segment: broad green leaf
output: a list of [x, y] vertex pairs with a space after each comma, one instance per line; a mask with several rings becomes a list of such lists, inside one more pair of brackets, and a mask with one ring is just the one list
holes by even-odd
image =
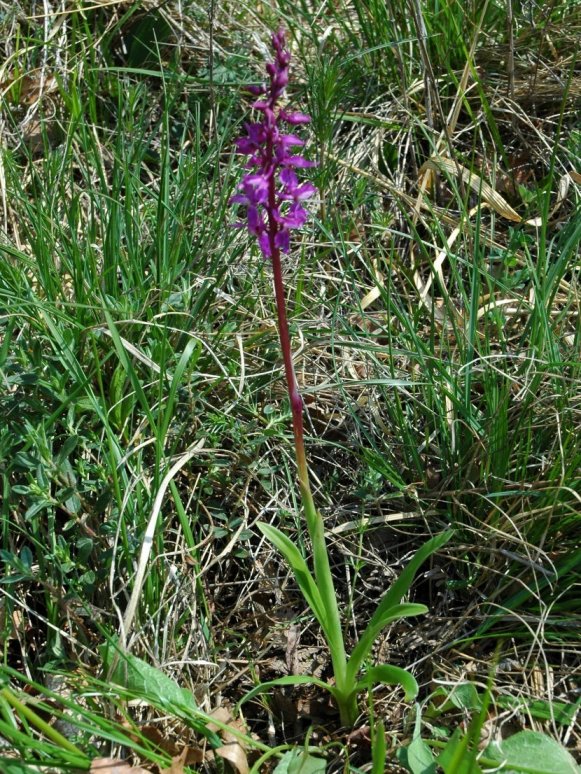
[[435, 774], [437, 770], [436, 763], [432, 752], [428, 744], [420, 737], [412, 741], [408, 747], [403, 750], [401, 756], [398, 757], [403, 765], [407, 767], [412, 774]]
[[398, 760], [413, 774], [435, 774], [437, 769], [434, 756], [429, 745], [421, 738], [421, 708], [419, 704], [416, 704], [416, 717], [412, 742], [407, 748], [400, 748], [397, 754]]
[[269, 681], [260, 684], [247, 693], [238, 703], [238, 707], [250, 700], [261, 693], [267, 692], [271, 687], [280, 687], [305, 684], [313, 684], [329, 692], [335, 697], [336, 695], [336, 689], [327, 683], [313, 676], [303, 675], [290, 675]]
[[276, 547], [286, 560], [292, 569], [300, 589], [328, 639], [328, 632], [325, 611], [321, 595], [312, 575], [309, 570], [305, 560], [298, 549], [287, 536], [273, 526], [260, 522], [256, 525], [269, 541]]
[[325, 774], [326, 768], [326, 761], [319, 757], [314, 756], [302, 749], [294, 749], [286, 752], [274, 770], [273, 774]]
[[413, 701], [419, 692], [419, 687], [417, 681], [411, 673], [402, 668], [387, 664], [383, 664], [368, 668], [362, 678], [357, 682], [356, 689], [357, 692], [374, 686], [381, 683], [392, 685], [399, 685], [404, 689], [406, 701]]
[[368, 655], [376, 638], [384, 628], [394, 621], [406, 617], [421, 615], [427, 613], [427, 606], [419, 604], [408, 603], [396, 605], [390, 609], [383, 612], [381, 617], [374, 615], [361, 636], [348, 661], [347, 674], [349, 682], [354, 680], [364, 660]]
[[491, 743], [486, 749], [484, 754], [485, 758], [504, 765], [502, 769], [503, 774], [521, 773], [532, 774], [578, 774], [581, 770], [569, 752], [553, 739], [539, 732], [526, 730], [515, 734], [500, 742]]
[[207, 731], [204, 720], [200, 717], [195, 699], [193, 694], [157, 668], [150, 665], [132, 654], [122, 653], [110, 647], [103, 648], [104, 667], [107, 672], [116, 658], [116, 663], [108, 680], [124, 688], [133, 695], [141, 698], [149, 703], [175, 715], [188, 719], [198, 730], [211, 737], [218, 747], [220, 743], [219, 738]]
[[442, 687], [438, 688], [434, 693], [432, 698], [444, 697], [444, 701], [440, 704], [431, 708], [429, 713], [430, 717], [434, 717], [453, 709], [458, 709], [465, 710], [469, 712], [479, 712], [482, 707], [482, 699], [473, 683], [465, 682], [454, 686], [450, 688]]
[[[197, 712], [197, 706], [193, 694], [189, 691], [179, 686], [175, 681], [160, 670], [137, 657], [130, 654], [123, 653], [119, 655], [117, 663], [109, 679], [133, 693], [151, 701], [154, 705], [160, 705], [169, 709], [173, 707], [185, 708], [193, 712]], [[107, 650], [109, 656], [112, 663], [114, 650]], [[106, 670], [110, 665], [105, 663]]]

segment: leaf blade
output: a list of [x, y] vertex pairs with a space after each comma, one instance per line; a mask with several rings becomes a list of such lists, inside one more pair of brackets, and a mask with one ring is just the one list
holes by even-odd
[[453, 530], [448, 530], [428, 540], [423, 546], [421, 546], [402, 571], [383, 597], [369, 623], [373, 622], [376, 617], [381, 617], [387, 609], [399, 603], [403, 597], [409, 590], [414, 580], [418, 569], [430, 556], [445, 545], [451, 538], [453, 534]]
[[335, 688], [322, 680], [313, 676], [305, 675], [290, 675], [261, 683], [246, 694], [242, 698], [237, 704], [237, 708], [261, 693], [267, 692], [271, 687], [279, 687], [292, 686], [306, 684], [313, 684], [329, 692], [335, 699], [337, 692]]
[[414, 676], [408, 671], [404, 669], [393, 665], [386, 664], [382, 664], [371, 667], [367, 669], [362, 679], [357, 682], [356, 688], [357, 692], [364, 689], [369, 688], [379, 683], [383, 683], [389, 685], [399, 685], [404, 689], [406, 701], [411, 701], [416, 698], [419, 691], [419, 686]]
[[271, 525], [260, 522], [256, 525], [265, 536], [279, 551], [291, 567], [302, 593], [326, 635], [328, 635], [324, 604], [318, 588], [305, 560], [298, 549], [286, 535]]
[[492, 743], [486, 748], [485, 757], [499, 763], [504, 763], [503, 771], [510, 772], [525, 772], [529, 774], [579, 774], [580, 769], [568, 751], [553, 739], [537, 731], [526, 730], [517, 733], [498, 743]]
[[389, 610], [384, 611], [384, 617], [376, 619], [375, 614], [362, 634], [357, 644], [353, 650], [349, 658], [347, 668], [347, 680], [354, 680], [364, 660], [370, 652], [374, 642], [379, 633], [387, 626], [391, 623], [401, 618], [425, 614], [428, 609], [425, 605], [412, 603], [398, 604]]

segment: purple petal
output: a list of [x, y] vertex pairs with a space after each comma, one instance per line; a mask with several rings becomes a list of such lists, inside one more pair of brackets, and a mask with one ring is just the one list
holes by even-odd
[[288, 69], [286, 68], [280, 71], [274, 76], [273, 81], [273, 89], [280, 93], [282, 93], [288, 84], [289, 78]]
[[279, 230], [275, 236], [275, 246], [282, 250], [284, 253], [288, 253], [290, 248], [290, 234], [288, 230], [283, 228], [284, 229]]
[[257, 166], [262, 166], [263, 161], [262, 154], [262, 149], [251, 155], [249, 159], [245, 164], [244, 167], [248, 169]]
[[285, 51], [281, 46], [280, 48], [275, 46], [275, 50], [276, 54], [274, 63], [277, 68], [283, 68], [287, 67], [289, 63], [291, 58], [291, 54], [287, 51]]
[[256, 150], [256, 144], [249, 139], [244, 137], [235, 139], [235, 143], [238, 153], [245, 154], [250, 154]]
[[269, 177], [262, 174], [249, 174], [244, 177], [242, 183], [243, 189], [247, 197], [252, 203], [257, 204], [265, 203], [268, 199], [269, 187]]
[[265, 231], [258, 236], [258, 242], [262, 253], [265, 258], [271, 258], [271, 251], [270, 240], [269, 236]]
[[287, 135], [283, 135], [279, 138], [279, 142], [281, 146], [285, 149], [292, 146], [303, 146], [306, 142], [294, 134], [288, 134]]
[[293, 192], [294, 198], [297, 200], [301, 200], [306, 199], [317, 193], [317, 188], [312, 184], [307, 182], [297, 188]]
[[268, 106], [263, 110], [264, 114], [264, 120], [267, 128], [272, 129], [276, 126], [277, 121], [276, 116], [274, 112], [271, 107]]
[[248, 201], [247, 197], [242, 194], [234, 194], [228, 201], [228, 205], [237, 204], [243, 204], [247, 205]]
[[244, 91], [245, 91], [253, 96], [259, 96], [265, 93], [267, 88], [265, 83], [258, 85], [248, 85], [244, 86]]
[[308, 218], [308, 212], [296, 203], [291, 206], [286, 214], [282, 215], [278, 210], [272, 213], [276, 220], [285, 228], [290, 229], [299, 228], [305, 223]]
[[284, 50], [286, 43], [286, 36], [284, 28], [280, 27], [278, 31], [272, 35], [272, 44], [275, 51], [280, 52]]
[[308, 168], [317, 166], [316, 162], [310, 161], [299, 155], [294, 156], [289, 156], [284, 160], [285, 165], [291, 166], [297, 168]]
[[247, 211], [248, 229], [251, 233], [259, 237], [264, 229], [264, 223], [260, 214], [257, 208], [253, 206], [249, 206]]
[[281, 170], [280, 175], [279, 175], [281, 183], [286, 186], [293, 188], [298, 185], [298, 179], [294, 171], [290, 167], [286, 167]]
[[290, 124], [293, 125], [305, 124], [310, 123], [311, 119], [309, 115], [299, 112], [292, 112], [288, 113], [282, 110], [280, 112], [280, 118]]
[[290, 206], [289, 213], [291, 213], [295, 216], [306, 219], [308, 218], [308, 211], [298, 203], [295, 203]]
[[264, 127], [261, 122], [255, 122], [251, 123], [246, 123], [245, 127], [247, 131], [249, 139], [257, 145], [263, 142], [265, 138]]
[[287, 216], [286, 221], [289, 228], [301, 228], [305, 224], [308, 219], [308, 213], [305, 209], [300, 208]]

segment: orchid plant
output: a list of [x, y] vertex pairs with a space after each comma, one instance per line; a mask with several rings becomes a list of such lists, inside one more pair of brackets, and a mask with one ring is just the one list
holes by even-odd
[[261, 115], [260, 120], [245, 125], [246, 133], [236, 141], [238, 153], [248, 156], [246, 167], [250, 171], [242, 177], [238, 193], [231, 197], [230, 203], [245, 208], [245, 220], [234, 225], [246, 228], [256, 238], [263, 257], [271, 262], [281, 348], [290, 403], [299, 485], [308, 531], [312, 545], [312, 572], [298, 547], [279, 528], [260, 522], [258, 527], [270, 542], [279, 550], [291, 567], [303, 595], [320, 626], [330, 651], [334, 680], [328, 683], [308, 675], [291, 675], [259, 685], [243, 698], [243, 702], [273, 686], [313, 682], [331, 693], [338, 705], [342, 726], [353, 726], [358, 716], [357, 695], [378, 682], [403, 686], [408, 701], [418, 694], [418, 683], [409, 671], [390, 665], [369, 666], [362, 672], [376, 638], [383, 629], [395, 620], [428, 612], [423, 604], [402, 603], [421, 564], [450, 538], [450, 532], [434, 537], [422, 546], [385, 594], [364, 631], [348, 656], [327, 548], [323, 518], [316, 508], [311, 490], [304, 442], [303, 403], [294, 369], [286, 308], [281, 255], [290, 251], [290, 232], [304, 225], [309, 217], [303, 203], [317, 192], [313, 183], [299, 181], [296, 170], [314, 167], [315, 163], [294, 152], [305, 142], [292, 132], [292, 127], [309, 123], [309, 115], [283, 108], [279, 104], [289, 82], [289, 67], [291, 56], [286, 47], [285, 31], [281, 29], [272, 38], [274, 60], [266, 65], [268, 79], [267, 83], [247, 87], [247, 91], [257, 98], [252, 107]]

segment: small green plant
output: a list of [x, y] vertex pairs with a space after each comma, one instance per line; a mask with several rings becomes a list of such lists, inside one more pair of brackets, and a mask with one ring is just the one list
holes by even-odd
[[[413, 774], [433, 774], [441, 770], [446, 774], [483, 774], [488, 771], [509, 770], [516, 773], [541, 774], [556, 774], [562, 772], [578, 772], [579, 768], [568, 751], [554, 739], [539, 731], [523, 730], [504, 738], [494, 739], [483, 749], [481, 743], [485, 724], [489, 722], [489, 712], [493, 702], [502, 706], [514, 706], [515, 697], [499, 695], [493, 698], [493, 672], [491, 672], [486, 689], [480, 693], [473, 683], [468, 682], [456, 684], [451, 688], [441, 686], [432, 695], [431, 700], [424, 712], [424, 717], [432, 723], [443, 718], [448, 712], [462, 712], [464, 716], [470, 718], [465, 729], [457, 726], [445, 741], [441, 738], [447, 732], [447, 725], [440, 722], [440, 738], [425, 740], [422, 736], [422, 706], [416, 704], [416, 719], [411, 743], [397, 752], [399, 763]], [[556, 702], [532, 701], [522, 698], [519, 705], [523, 710], [540, 720], [553, 720], [568, 725], [572, 722], [579, 706]]]
[[452, 533], [448, 531], [430, 540], [417, 552], [401, 574], [385, 594], [351, 654], [347, 654], [336, 592], [326, 544], [324, 521], [315, 505], [311, 490], [304, 442], [303, 404], [294, 370], [286, 309], [281, 252], [288, 252], [290, 245], [290, 230], [302, 226], [308, 215], [301, 202], [316, 193], [312, 183], [299, 184], [295, 169], [315, 166], [301, 155], [292, 155], [289, 148], [305, 144], [297, 135], [284, 133], [283, 124], [296, 125], [307, 123], [310, 119], [306, 114], [279, 109], [278, 102], [288, 83], [290, 55], [287, 50], [284, 31], [280, 30], [272, 39], [276, 59], [266, 67], [271, 83], [247, 87], [258, 99], [252, 106], [263, 114], [262, 121], [246, 124], [247, 135], [237, 140], [238, 152], [251, 156], [247, 166], [254, 170], [243, 177], [239, 193], [231, 198], [231, 203], [246, 207], [246, 223], [251, 234], [257, 237], [261, 253], [272, 263], [280, 342], [290, 402], [300, 491], [313, 551], [313, 573], [298, 548], [282, 531], [271, 525], [260, 522], [259, 528], [290, 564], [303, 595], [321, 627], [330, 652], [334, 677], [334, 685], [309, 675], [288, 676], [259, 685], [245, 697], [244, 701], [273, 686], [313, 683], [330, 692], [338, 705], [342, 726], [353, 726], [358, 716], [357, 698], [359, 693], [378, 683], [402, 685], [407, 700], [414, 699], [420, 689], [410, 671], [387, 664], [373, 666], [361, 673], [376, 638], [385, 627], [398, 619], [427, 613], [427, 607], [421, 604], [402, 603], [421, 564], [448, 541]]

